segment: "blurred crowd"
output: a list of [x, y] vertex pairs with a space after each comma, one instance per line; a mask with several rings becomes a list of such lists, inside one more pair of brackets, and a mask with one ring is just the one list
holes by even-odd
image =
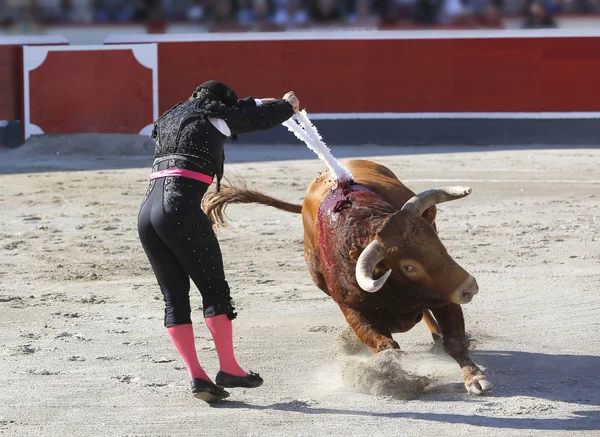
[[522, 17], [524, 28], [556, 27], [554, 16], [563, 13], [575, 13], [579, 14], [600, 13], [600, 0], [0, 0], [0, 13], [5, 27], [23, 23], [45, 24], [60, 23], [150, 22], [183, 21], [233, 28], [274, 28], [287, 29], [319, 26], [338, 27], [349, 26], [358, 27], [415, 26], [420, 27], [452, 25], [462, 25], [470, 27], [493, 27], [500, 26], [502, 15], [518, 15]]

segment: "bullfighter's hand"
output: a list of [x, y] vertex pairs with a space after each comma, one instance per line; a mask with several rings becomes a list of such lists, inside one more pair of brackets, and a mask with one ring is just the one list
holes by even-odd
[[285, 100], [289, 103], [294, 107], [294, 111], [299, 111], [299, 101], [292, 90], [284, 95], [283, 100]]

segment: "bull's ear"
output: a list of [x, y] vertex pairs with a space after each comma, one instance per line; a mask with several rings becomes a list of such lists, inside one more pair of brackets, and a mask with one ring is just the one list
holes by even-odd
[[433, 205], [425, 211], [422, 215], [423, 218], [432, 226], [434, 225], [436, 217], [437, 210], [436, 205]]
[[364, 249], [365, 248], [361, 246], [356, 244], [353, 244], [352, 247], [349, 252], [350, 257], [355, 261], [357, 261], [360, 255]]

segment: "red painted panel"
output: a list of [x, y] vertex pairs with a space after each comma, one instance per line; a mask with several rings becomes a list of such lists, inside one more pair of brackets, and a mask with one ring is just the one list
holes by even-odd
[[479, 112], [600, 111], [600, 38], [484, 38], [480, 39], [435, 39], [250, 41], [159, 43], [160, 112], [164, 111], [180, 100], [187, 98], [200, 82], [213, 78], [229, 83], [241, 96], [278, 97], [293, 88], [309, 112]]
[[138, 133], [145, 127], [153, 122], [153, 96], [152, 71], [140, 64], [131, 50], [117, 50], [113, 51], [50, 51], [41, 66], [30, 72], [30, 87], [31, 123], [38, 126], [46, 133], [83, 133], [87, 132], [108, 133]]
[[553, 42], [542, 40], [540, 75], [540, 94], [541, 106], [550, 111], [571, 111], [575, 109], [581, 111], [600, 111], [600, 38], [572, 38], [570, 39], [561, 39]]
[[[205, 80], [215, 78], [226, 83], [236, 90], [240, 96], [251, 95], [258, 97], [281, 97], [286, 91], [294, 90], [302, 99], [302, 105], [311, 108], [319, 108], [318, 112], [361, 112], [369, 107], [373, 92], [384, 93], [368, 83], [370, 72], [374, 69], [370, 59], [371, 41], [350, 41], [342, 44], [338, 41], [260, 41], [244, 42], [225, 42], [159, 43], [160, 111], [165, 111], [180, 100], [188, 97], [196, 86]], [[197, 54], [191, 58], [190, 53]]]
[[454, 91], [453, 111], [460, 112], [464, 111], [505, 112], [517, 111], [527, 112], [540, 110], [539, 93], [539, 69], [540, 65], [539, 40], [533, 39], [522, 40], [512, 39], [491, 39], [489, 40], [456, 40], [453, 44], [452, 66], [453, 78], [451, 85]]
[[368, 64], [368, 41], [355, 41], [351, 44], [340, 45], [333, 41], [290, 41], [284, 44], [284, 49], [286, 54], [281, 76], [281, 88], [287, 90], [293, 90], [301, 99], [302, 106], [310, 109], [317, 107], [324, 108], [328, 112], [341, 112], [345, 111], [360, 112], [366, 107], [368, 98], [367, 92], [368, 88], [365, 84], [370, 68]]
[[413, 112], [428, 111], [436, 107], [438, 111], [451, 110], [452, 93], [451, 82], [451, 40], [380, 40], [369, 46], [369, 68], [365, 84], [368, 89], [369, 98], [366, 104], [362, 109], [363, 112]]
[[563, 61], [574, 60], [600, 60], [600, 38], [579, 38], [547, 38], [539, 39], [542, 60], [559, 60]]
[[209, 79], [218, 79], [235, 89], [240, 97], [251, 94], [256, 97], [268, 97], [284, 94], [288, 90], [280, 86], [280, 81], [284, 64], [280, 47], [281, 43], [276, 41], [257, 44], [234, 42], [176, 43], [159, 44], [159, 81], [160, 111], [163, 112], [179, 101], [185, 99], [191, 95], [196, 86]]
[[160, 111], [163, 112], [179, 101], [188, 97], [199, 84], [210, 79], [218, 79], [235, 89], [239, 96], [269, 97], [282, 95], [290, 90], [283, 86], [284, 72], [286, 66], [285, 55], [281, 49], [282, 43], [277, 41], [260, 44], [233, 42], [179, 43], [169, 43], [159, 44], [159, 83]]

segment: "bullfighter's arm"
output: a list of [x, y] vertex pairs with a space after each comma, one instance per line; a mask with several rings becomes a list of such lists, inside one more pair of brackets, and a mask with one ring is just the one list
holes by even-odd
[[283, 99], [268, 99], [262, 100], [260, 106], [252, 97], [240, 100], [237, 105], [227, 109], [224, 113], [219, 115], [227, 124], [234, 135], [273, 128], [279, 125], [290, 118], [294, 114], [294, 110], [293, 106]]

